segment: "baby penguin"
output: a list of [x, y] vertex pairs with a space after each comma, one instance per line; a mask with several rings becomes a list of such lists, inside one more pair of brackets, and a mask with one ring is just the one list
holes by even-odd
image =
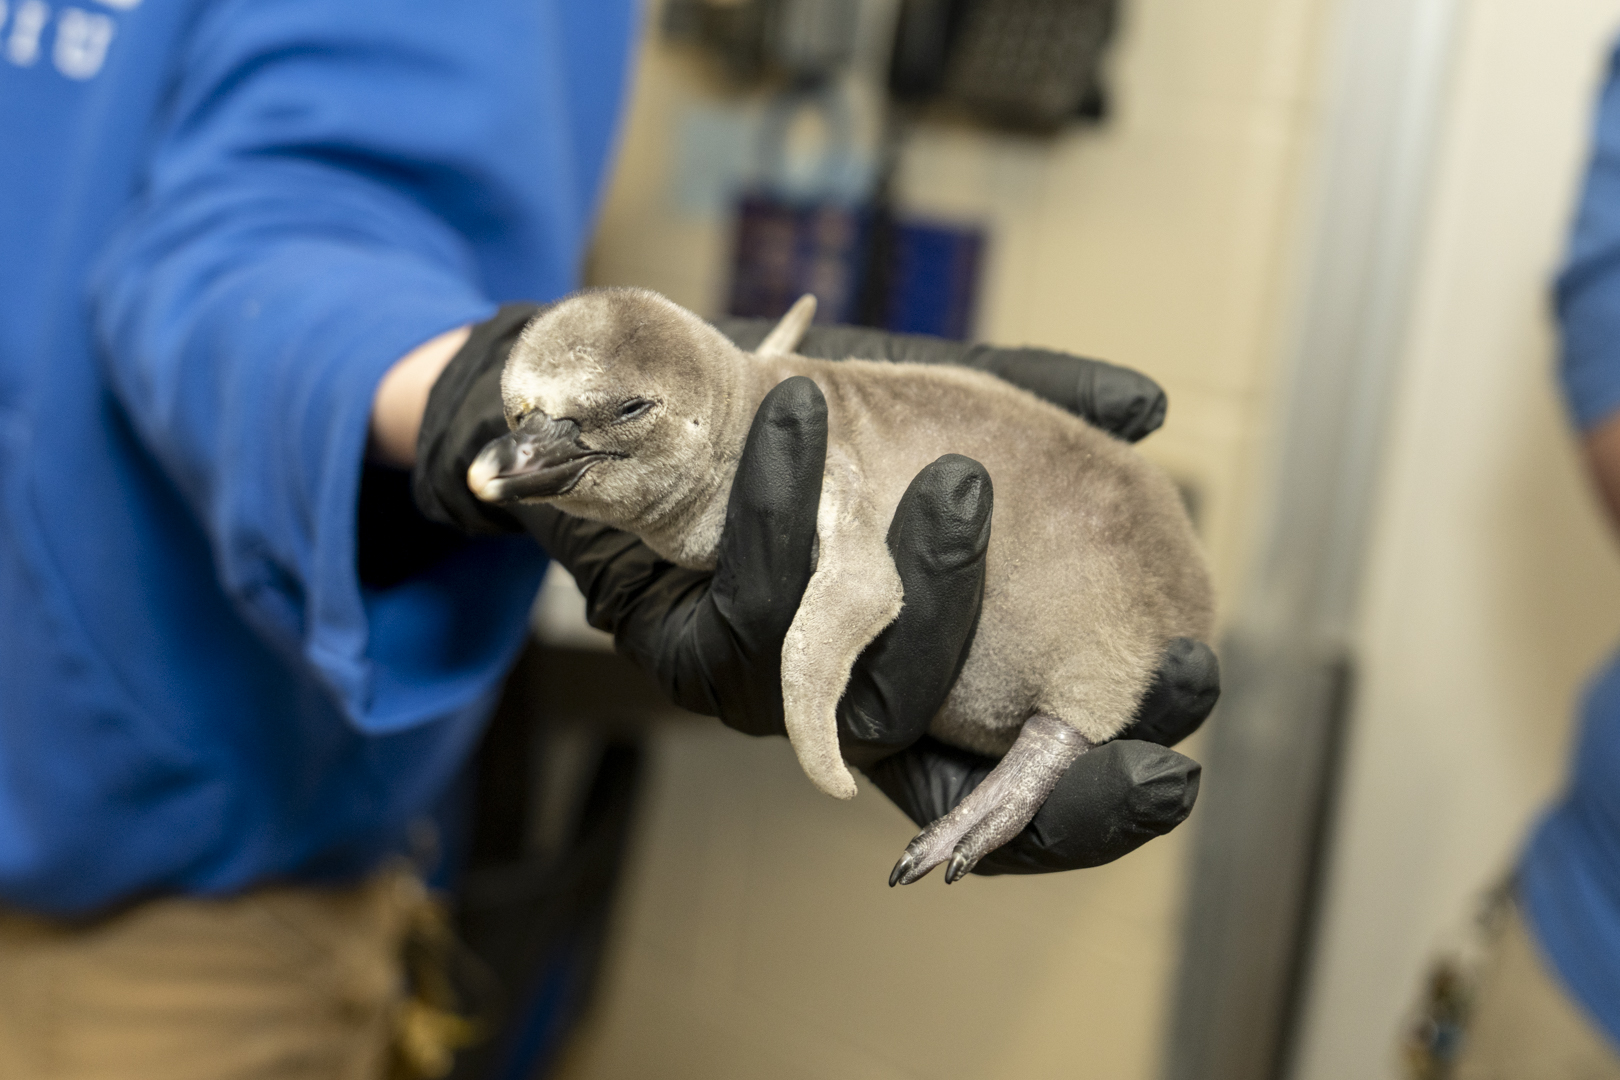
[[959, 367], [807, 358], [792, 353], [814, 314], [813, 297], [802, 298], [752, 355], [692, 313], [649, 290], [611, 289], [574, 295], [537, 315], [511, 350], [501, 383], [511, 434], [487, 446], [468, 471], [468, 486], [486, 501], [544, 500], [573, 515], [628, 529], [673, 563], [695, 568], [714, 567], [733, 477], [754, 413], [770, 388], [795, 375], [812, 378], [828, 402], [828, 448], [817, 519], [818, 560], [784, 643], [781, 668], [786, 730], [803, 769], [820, 789], [841, 799], [854, 796], [856, 784], [840, 753], [835, 711], [856, 658], [902, 609], [902, 584], [886, 544], [887, 525], [910, 481], [928, 463], [951, 452], [977, 459], [992, 477], [995, 499], [980, 620], [965, 665], [929, 731], [946, 743], [1002, 759], [962, 804], [916, 836], [894, 869], [890, 883], [911, 883], [948, 858], [946, 881], [954, 881], [1024, 828], [1072, 761], [1130, 724], [1171, 639], [1209, 637], [1213, 598], [1202, 555], [1173, 483], [1120, 440], [994, 376]]

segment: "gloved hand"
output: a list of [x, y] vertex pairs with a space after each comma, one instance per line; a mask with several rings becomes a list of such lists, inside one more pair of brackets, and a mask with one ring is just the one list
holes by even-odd
[[487, 443], [509, 432], [500, 392], [500, 380], [505, 360], [522, 329], [545, 305], [510, 304], [502, 306], [494, 316], [473, 328], [467, 340], [435, 382], [428, 399], [417, 441], [417, 459], [412, 472], [412, 491], [417, 506], [427, 518], [474, 535], [522, 532], [519, 522], [501, 508], [478, 499], [466, 485], [466, 473], [473, 460]]
[[[779, 650], [810, 573], [825, 440], [825, 403], [809, 380], [792, 379], [769, 394], [755, 418], [732, 491], [717, 570], [712, 574], [675, 568], [629, 534], [540, 506], [489, 507], [465, 489], [465, 468], [489, 439], [506, 432], [498, 388], [506, 353], [537, 306], [512, 306], [478, 328], [435, 386], [424, 418], [413, 484], [418, 504], [428, 516], [473, 531], [525, 528], [577, 578], [593, 624], [614, 633], [618, 648], [652, 674], [674, 702], [753, 734], [782, 733]], [[859, 658], [838, 713], [844, 749], [915, 820], [933, 820], [970, 791], [994, 763], [920, 738], [961, 668], [977, 617], [988, 536], [988, 479], [978, 465], [959, 460], [935, 463], [916, 477], [892, 520], [888, 539], [906, 592], [903, 613]], [[1108, 861], [1182, 821], [1190, 809], [1198, 780], [1197, 764], [1161, 748], [1133, 741], [1126, 748], [1083, 757], [1029, 828], [1003, 850], [1023, 853], [1023, 869], [1060, 869]], [[965, 363], [994, 372], [1133, 440], [1163, 421], [1164, 395], [1153, 382], [1125, 369], [1042, 350], [1003, 350], [847, 328], [813, 328], [799, 348], [801, 354]], [[1199, 663], [1168, 663], [1143, 711], [1144, 729], [1163, 742], [1196, 728], [1214, 701], [1214, 664], [1207, 646], [1190, 642], [1177, 648]], [[731, 321], [720, 325], [746, 348], [758, 343], [769, 324]], [[1004, 870], [1006, 859], [988, 858], [984, 870]]]
[[[1190, 813], [1197, 795], [1202, 766], [1166, 748], [1195, 731], [1214, 706], [1219, 693], [1218, 666], [1213, 652], [1201, 642], [1178, 638], [1172, 642], [1134, 723], [1118, 738], [1081, 756], [1063, 775], [1034, 818], [1014, 839], [985, 856], [971, 872], [978, 874], [1037, 873], [1097, 866], [1117, 859], [1182, 822]], [[925, 735], [911, 746], [864, 769], [868, 777], [921, 828], [948, 813], [986, 777], [997, 761], [949, 746]]]

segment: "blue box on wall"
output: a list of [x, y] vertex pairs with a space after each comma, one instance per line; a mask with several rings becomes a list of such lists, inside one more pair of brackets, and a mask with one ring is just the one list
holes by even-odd
[[755, 193], [739, 202], [729, 312], [736, 316], [777, 318], [804, 292], [817, 296], [819, 323], [863, 323], [896, 332], [923, 333], [964, 341], [972, 332], [985, 239], [982, 229], [945, 223], [878, 218], [867, 210], [831, 202], [799, 202]]

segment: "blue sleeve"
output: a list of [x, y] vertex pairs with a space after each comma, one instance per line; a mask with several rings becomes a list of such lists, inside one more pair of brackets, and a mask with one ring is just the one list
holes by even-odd
[[1561, 375], [1568, 406], [1582, 431], [1593, 429], [1620, 408], [1620, 58], [1613, 58], [1599, 99], [1591, 157], [1572, 233], [1567, 261], [1556, 285], [1556, 303], [1562, 338]]
[[[360, 729], [387, 732], [442, 715], [489, 692], [519, 643], [542, 561], [527, 539], [474, 545], [423, 579], [381, 592], [362, 587], [355, 568], [356, 504], [374, 388], [391, 363], [428, 338], [491, 314], [498, 300], [554, 298], [573, 286], [617, 111], [633, 11], [625, 3], [579, 5], [560, 0], [219, 0], [200, 7], [134, 209], [104, 250], [92, 283], [98, 342], [122, 408], [209, 532], [219, 579], [251, 623], [271, 644], [313, 668]], [[574, 70], [581, 52], [596, 61], [592, 71]]]

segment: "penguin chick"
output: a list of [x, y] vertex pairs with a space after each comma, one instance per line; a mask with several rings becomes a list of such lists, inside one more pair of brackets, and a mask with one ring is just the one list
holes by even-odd
[[649, 290], [611, 289], [576, 294], [537, 315], [511, 349], [501, 389], [511, 434], [486, 447], [468, 471], [468, 486], [486, 501], [546, 501], [571, 514], [629, 529], [667, 559], [695, 569], [714, 567], [731, 485], [754, 412], [772, 386], [795, 375], [813, 379], [828, 402], [828, 448], [817, 519], [818, 560], [784, 642], [781, 669], [786, 730], [804, 771], [821, 790], [852, 798], [857, 786], [840, 753], [835, 711], [857, 655], [900, 613], [903, 587], [885, 541], [889, 521], [912, 477], [941, 454], [962, 454], [982, 462], [995, 484], [995, 505], [979, 624], [962, 670], [929, 731], [943, 742], [1002, 759], [967, 800], [916, 836], [896, 866], [889, 883], [911, 883], [948, 858], [946, 881], [955, 881], [1027, 823], [1077, 756], [1116, 735], [1131, 722], [1171, 638], [1208, 638], [1214, 605], [1204, 560], [1173, 483], [1120, 440], [994, 376], [959, 367], [807, 358], [792, 353], [811, 319], [814, 298], [804, 297], [751, 355], [692, 313]]

